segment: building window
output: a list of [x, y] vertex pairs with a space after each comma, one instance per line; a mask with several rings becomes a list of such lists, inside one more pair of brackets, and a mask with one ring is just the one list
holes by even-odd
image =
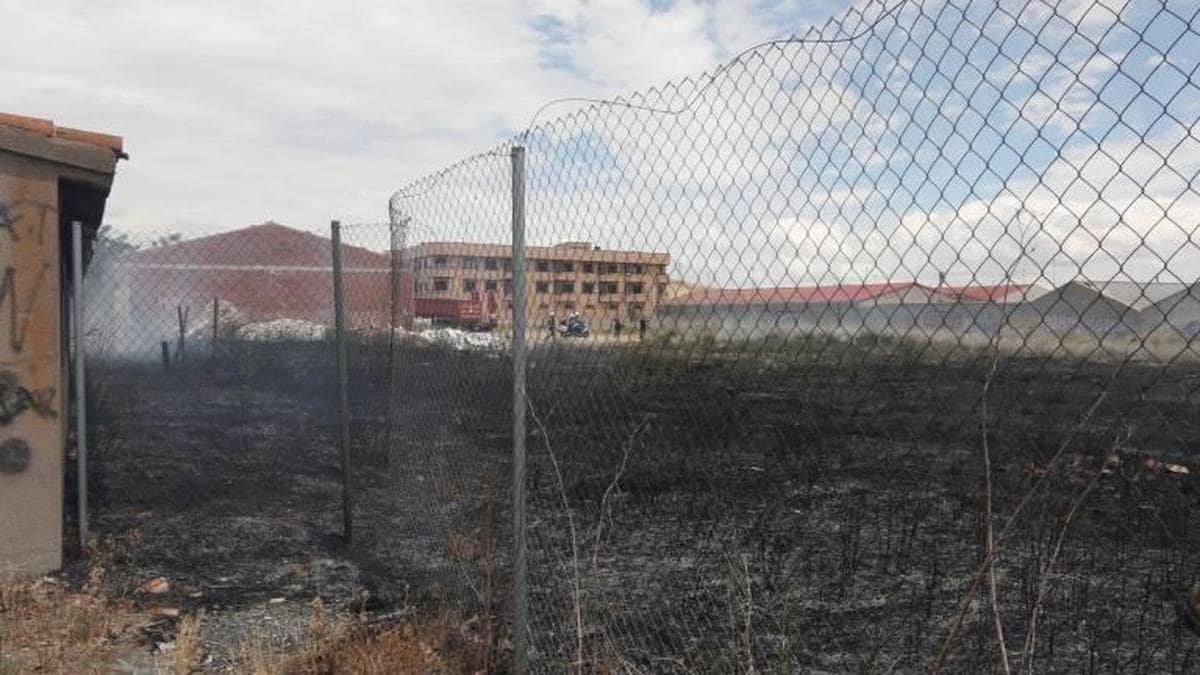
[[550, 272], [550, 265], [549, 261], [541, 260], [537, 260], [535, 263], [535, 270], [538, 272]]
[[505, 295], [512, 295], [513, 291], [513, 282], [511, 278], [507, 278], [509, 279], [504, 279], [504, 291]]
[[540, 281], [536, 283], [535, 288], [536, 292], [541, 293], [545, 293], [549, 292], [549, 282]]
[[596, 270], [596, 266], [595, 263], [589, 262], [585, 262], [583, 265], [583, 271], [588, 274], [594, 274]]
[[615, 263], [605, 263], [601, 265], [601, 274], [617, 274], [619, 271], [619, 265]]
[[498, 282], [495, 280], [486, 280], [485, 283], [485, 290], [494, 292], [498, 290]]
[[450, 266], [448, 258], [443, 256], [439, 256], [434, 258], [434, 268], [446, 268]]
[[463, 279], [463, 290], [466, 292], [474, 292], [476, 289], [476, 280], [472, 279]]
[[498, 269], [498, 259], [490, 257], [484, 259], [484, 269], [490, 271], [494, 271]]
[[478, 269], [479, 263], [479, 259], [475, 257], [462, 257], [462, 267], [465, 269]]
[[511, 258], [504, 258], [502, 262], [503, 267], [504, 271], [510, 271], [512, 268], [512, 262]]
[[555, 261], [553, 267], [555, 272], [574, 272], [574, 266], [573, 262], [569, 261]]
[[624, 270], [625, 274], [630, 275], [639, 275], [643, 273], [643, 266], [640, 264], [624, 264]]
[[644, 291], [643, 283], [639, 282], [628, 282], [626, 285], [626, 295], [641, 295]]
[[582, 285], [582, 292], [585, 294], [592, 294], [595, 290], [595, 284], [591, 282], [584, 282]]
[[600, 294], [605, 295], [619, 294], [619, 284], [616, 282], [600, 282]]
[[558, 281], [554, 283], [554, 290], [555, 294], [573, 294], [575, 291], [575, 286], [573, 282], [568, 282]]
[[446, 278], [435, 278], [433, 281], [433, 291], [439, 291], [443, 292], [449, 290], [450, 279]]

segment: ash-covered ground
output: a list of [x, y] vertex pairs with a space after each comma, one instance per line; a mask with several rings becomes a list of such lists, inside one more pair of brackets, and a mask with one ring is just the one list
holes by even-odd
[[[1043, 672], [1190, 672], [1200, 665], [1200, 638], [1187, 627], [1184, 594], [1200, 577], [1199, 370], [1004, 356], [992, 376], [987, 352], [938, 354], [883, 339], [854, 345], [812, 340], [722, 346], [655, 342], [613, 348], [579, 340], [534, 348], [529, 373], [529, 512], [530, 612], [534, 665], [555, 673], [581, 657], [590, 668], [630, 664], [649, 672], [912, 672], [932, 669], [984, 557], [984, 437], [992, 464], [997, 600], [1012, 663], [1022, 661], [1035, 607], [1039, 607], [1032, 664]], [[356, 532], [352, 544], [342, 542], [335, 377], [332, 349], [321, 344], [237, 345], [177, 372], [113, 362], [93, 366], [97, 533], [108, 540], [114, 584], [129, 588], [157, 575], [172, 581], [166, 600], [216, 616], [280, 609], [279, 625], [300, 625], [312, 598], [349, 610], [447, 612], [506, 641], [511, 613], [511, 379], [505, 355], [420, 345], [354, 344], [350, 350]], [[999, 665], [986, 582], [967, 611], [947, 661], [947, 672], [988, 672]]]

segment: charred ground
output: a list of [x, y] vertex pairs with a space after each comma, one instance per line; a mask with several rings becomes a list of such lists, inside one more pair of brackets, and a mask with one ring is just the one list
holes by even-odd
[[[1146, 468], [1146, 458], [1196, 468], [1200, 369], [1004, 356], [992, 376], [988, 353], [935, 353], [876, 338], [870, 342], [796, 341], [728, 346], [649, 342], [640, 346], [591, 348], [585, 343], [539, 347], [531, 354], [529, 457], [531, 620], [535, 662], [551, 670], [580, 656], [595, 668], [626, 661], [654, 671], [723, 672], [753, 664], [758, 670], [905, 671], [930, 669], [982, 559], [982, 391], [988, 383], [987, 438], [992, 457], [997, 531], [1011, 519], [996, 571], [1009, 648], [1019, 655], [1044, 574], [1073, 503], [1078, 505], [1057, 556], [1038, 629], [1036, 663], [1044, 670], [1179, 672], [1196, 668], [1200, 643], [1180, 618], [1181, 600], [1198, 577], [1200, 506], [1197, 477]], [[327, 603], [383, 612], [410, 607], [453, 613], [504, 638], [509, 610], [510, 365], [503, 354], [445, 350], [423, 345], [353, 344], [350, 359], [357, 531], [352, 545], [341, 543], [333, 353], [327, 344], [235, 345], [215, 358], [164, 374], [159, 368], [112, 362], [93, 367], [98, 533], [109, 540], [119, 585], [161, 575], [174, 581], [174, 601], [211, 611], [242, 611], [277, 598], [299, 605], [320, 594]], [[985, 595], [969, 611], [950, 659], [953, 671], [990, 670], [996, 659]]]

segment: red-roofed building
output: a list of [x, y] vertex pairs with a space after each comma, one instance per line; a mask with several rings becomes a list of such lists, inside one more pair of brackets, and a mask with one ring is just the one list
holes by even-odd
[[[120, 351], [152, 349], [158, 341], [173, 339], [178, 332], [178, 306], [186, 309], [189, 327], [205, 321], [210, 330], [214, 298], [220, 303], [221, 314], [242, 324], [284, 319], [296, 319], [324, 325], [333, 325], [333, 301], [330, 239], [270, 222], [237, 230], [126, 253], [108, 261], [105, 276], [107, 316], [94, 318], [111, 333], [115, 345]], [[342, 259], [347, 325], [354, 330], [386, 330], [392, 319], [392, 280], [390, 255], [343, 244]], [[399, 279], [397, 324], [408, 325], [412, 307], [411, 276], [406, 274]]]
[[720, 289], [697, 287], [664, 301], [660, 307], [662, 323], [676, 330], [708, 332], [727, 337], [748, 337], [812, 332], [847, 336], [863, 331], [890, 331], [909, 335], [940, 330], [994, 332], [996, 324], [1006, 319], [1005, 306], [1027, 303], [1047, 292], [1040, 286], [1015, 284], [929, 287], [913, 282], [882, 282], [876, 283], [797, 287], [775, 287], [740, 289]]
[[722, 337], [741, 338], [814, 332], [848, 336], [864, 330], [899, 329], [917, 324], [922, 313], [940, 299], [928, 288], [914, 282], [880, 282], [876, 283], [740, 289], [695, 288], [690, 292], [662, 301], [659, 310], [663, 327], [678, 331], [711, 333]]
[[845, 303], [896, 304], [916, 302], [924, 303], [930, 301], [930, 290], [913, 282], [884, 282], [880, 283], [797, 287], [775, 287], [740, 289], [703, 288], [663, 301], [663, 305], [684, 306], [758, 306], [779, 306], [806, 305], [816, 303]]

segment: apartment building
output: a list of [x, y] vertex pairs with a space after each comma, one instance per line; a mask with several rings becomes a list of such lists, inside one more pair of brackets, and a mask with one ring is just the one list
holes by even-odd
[[[596, 327], [608, 327], [616, 318], [626, 323], [652, 317], [668, 283], [666, 268], [670, 261], [669, 253], [607, 250], [588, 242], [566, 242], [551, 246], [529, 246], [526, 250], [527, 311], [533, 326], [553, 316], [560, 320], [577, 311]], [[512, 251], [509, 245], [448, 242], [427, 242], [408, 249], [408, 264], [412, 265], [416, 316], [463, 325], [495, 326], [510, 323], [512, 314]]]

